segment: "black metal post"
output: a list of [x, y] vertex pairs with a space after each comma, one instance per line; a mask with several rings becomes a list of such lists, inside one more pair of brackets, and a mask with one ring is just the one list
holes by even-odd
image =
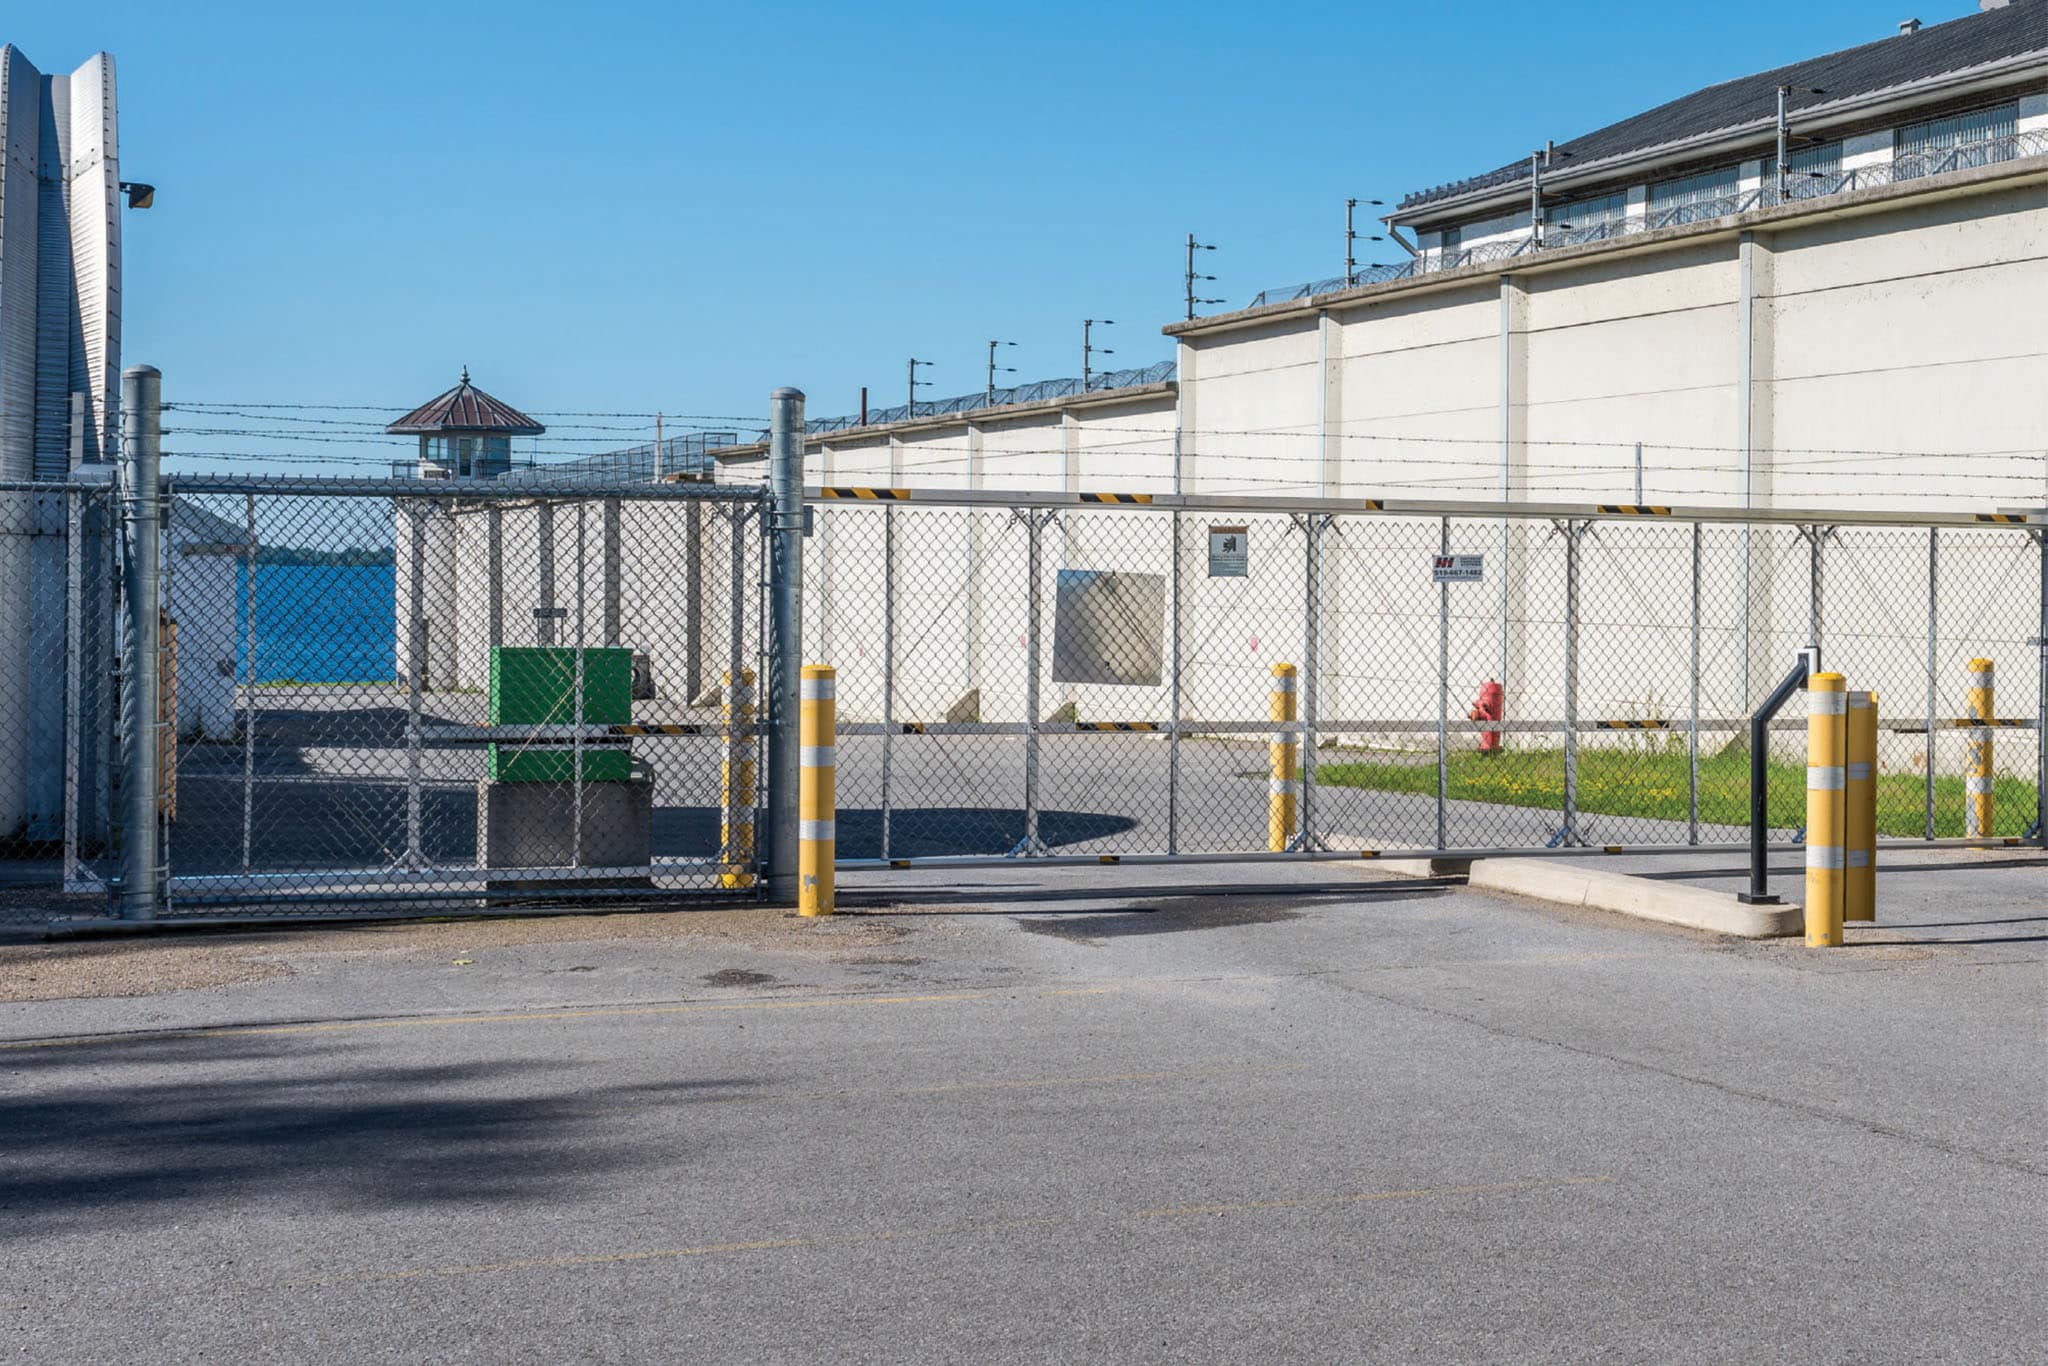
[[1784, 676], [1750, 719], [1750, 790], [1751, 812], [1750, 852], [1750, 887], [1737, 895], [1742, 904], [1779, 904], [1780, 898], [1768, 891], [1768, 739], [1770, 722], [1795, 693], [1803, 689], [1809, 676], [1820, 669], [1818, 646], [1810, 646], [1801, 653], [1800, 663]]

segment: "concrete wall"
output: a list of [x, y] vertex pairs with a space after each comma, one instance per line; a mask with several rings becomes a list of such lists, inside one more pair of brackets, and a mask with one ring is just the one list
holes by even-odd
[[1644, 444], [1644, 497], [1652, 502], [1740, 503], [1746, 454], [1755, 504], [1990, 508], [2048, 496], [2048, 406], [2028, 399], [2048, 378], [2034, 323], [2048, 294], [2048, 171], [2036, 159], [1358, 290], [1277, 308], [1177, 325], [1185, 473], [1190, 491], [1273, 489], [1486, 498], [1508, 495], [1592, 501], [1633, 499], [1635, 443]]
[[[1645, 502], [1763, 507], [1992, 508], [2039, 500], [2048, 482], [2048, 366], [2031, 334], [2048, 298], [2048, 175], [2007, 172], [1974, 183], [1898, 188], [1359, 291], [1264, 313], [1177, 326], [1179, 385], [809, 438], [805, 480], [827, 486], [1261, 494], [1632, 503], [1639, 441]], [[1165, 686], [1071, 685], [1050, 678], [1056, 586], [1063, 569], [1178, 576], [1183, 714], [1194, 723], [1262, 718], [1274, 663], [1309, 660], [1310, 575], [1304, 531], [1287, 515], [1072, 509], [1044, 521], [1035, 583], [1027, 521], [1009, 510], [933, 506], [827, 501], [808, 547], [804, 655], [839, 666], [841, 715], [864, 721], [884, 714], [884, 661], [892, 656], [896, 720], [1023, 719], [1031, 603], [1040, 605], [1042, 716], [1164, 721], [1173, 703]], [[1800, 526], [1706, 526], [1648, 520], [1597, 523], [1578, 538], [1578, 712], [1583, 721], [1683, 718], [1739, 718], [1817, 630], [1831, 662], [1880, 691], [1892, 715], [1960, 710], [1968, 658], [1989, 653], [2004, 667], [2000, 712], [2025, 715], [2038, 705], [2024, 639], [2039, 628], [2038, 549], [2015, 533], [1841, 528], [1814, 541]], [[1449, 714], [1461, 718], [1487, 679], [1506, 682], [1510, 719], [1561, 720], [1566, 708], [1567, 551], [1563, 535], [1543, 518], [1341, 516], [1324, 532], [1318, 705], [1333, 731], [1388, 747], [1433, 747], [1441, 605]], [[629, 504], [618, 573], [622, 632], [673, 677], [665, 652], [679, 635], [672, 531], [631, 521], [676, 511]], [[1247, 527], [1251, 576], [1210, 578], [1205, 554], [1211, 523]], [[1438, 590], [1428, 565], [1439, 548], [1486, 556], [1485, 581]], [[523, 545], [506, 510], [505, 621], [521, 621]], [[697, 549], [703, 582], [728, 581], [726, 542], [708, 528]], [[1891, 763], [1925, 762], [1927, 741], [1893, 738]], [[2033, 742], [2018, 738], [2000, 748], [2002, 768], [2030, 766]], [[721, 461], [727, 478], [759, 477], [758, 451]], [[1933, 745], [1936, 766], [1953, 769], [1961, 752], [1944, 734]], [[707, 588], [702, 653], [725, 595]], [[1694, 540], [1700, 554], [1698, 666], [1694, 666]], [[1644, 742], [1589, 733], [1587, 745]], [[1511, 743], [1555, 748], [1555, 734]]]

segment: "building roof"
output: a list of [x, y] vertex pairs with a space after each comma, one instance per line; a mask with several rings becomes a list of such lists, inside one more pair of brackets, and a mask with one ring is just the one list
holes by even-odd
[[[1825, 93], [1794, 93], [1787, 101], [1791, 114], [2036, 52], [2048, 53], [2048, 0], [2014, 0], [2009, 4], [1841, 51], [1713, 85], [1559, 145], [1557, 150], [1584, 164], [1748, 125], [1775, 122], [1778, 87], [1810, 87]], [[1489, 173], [1409, 194], [1399, 204], [1397, 213], [1483, 190], [1527, 182], [1530, 160], [1526, 157]]]
[[199, 505], [191, 498], [179, 498], [172, 507], [170, 525], [173, 536], [197, 544], [245, 549], [254, 543], [247, 526], [210, 511]]
[[507, 435], [540, 435], [546, 428], [526, 415], [473, 386], [465, 366], [458, 385], [387, 426], [386, 431], [392, 434], [430, 434], [442, 432], [486, 432]]

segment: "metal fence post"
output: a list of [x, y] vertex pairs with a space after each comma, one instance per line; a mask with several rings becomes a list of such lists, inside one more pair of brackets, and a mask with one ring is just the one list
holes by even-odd
[[253, 838], [253, 782], [254, 778], [256, 681], [255, 674], [255, 617], [257, 606], [255, 496], [248, 493], [245, 497], [245, 550], [244, 554], [245, 612], [243, 650], [245, 661], [243, 673], [244, 704], [242, 709], [243, 771], [242, 795], [241, 871], [250, 872]]
[[1690, 694], [1688, 748], [1688, 844], [1699, 844], [1699, 761], [1702, 631], [1702, 564], [1703, 526], [1695, 520], [1691, 528], [1690, 674]]
[[154, 919], [159, 901], [158, 868], [159, 771], [157, 739], [160, 655], [159, 502], [161, 372], [153, 366], [133, 366], [122, 375], [124, 564], [123, 573], [127, 601], [125, 686], [122, 695], [125, 827], [122, 847], [120, 913], [124, 920]]
[[1936, 836], [1936, 740], [1935, 713], [1937, 704], [1939, 551], [1938, 528], [1930, 527], [1928, 545], [1928, 600], [1926, 654], [1924, 764], [1925, 838], [1932, 841]]
[[1823, 608], [1823, 584], [1824, 566], [1823, 545], [1829, 529], [1817, 523], [1810, 527], [1809, 557], [1810, 563], [1809, 642], [1817, 646], [1825, 645], [1822, 637], [1824, 617]]
[[2037, 768], [2037, 800], [2034, 833], [2040, 846], [2048, 849], [2048, 527], [2034, 533], [2040, 549], [2039, 562], [2040, 593], [2038, 605], [2038, 634], [2035, 640], [2038, 658], [2037, 709], [2036, 722]]
[[81, 749], [84, 742], [82, 721], [83, 533], [83, 495], [75, 490], [66, 495], [66, 591], [65, 630], [66, 634], [62, 875], [65, 888], [69, 889], [78, 881], [80, 808], [79, 791]]
[[1169, 644], [1169, 716], [1167, 818], [1167, 853], [1171, 855], [1179, 854], [1179, 808], [1181, 717], [1181, 687], [1182, 513], [1176, 510], [1170, 514], [1171, 556]]
[[1022, 837], [1010, 854], [1028, 857], [1044, 851], [1039, 836], [1038, 793], [1039, 789], [1042, 620], [1040, 582], [1042, 571], [1042, 523], [1036, 509], [1026, 508], [1024, 514], [1027, 527], [1027, 592], [1028, 596], [1025, 705], [1024, 820]]
[[[704, 628], [704, 509], [694, 501], [684, 509], [684, 638], [688, 645], [684, 669], [683, 696], [687, 703], [695, 705], [704, 694], [704, 644], [710, 639]], [[492, 544], [495, 552], [498, 540], [494, 535]]]
[[1331, 520], [1322, 514], [1311, 514], [1305, 522], [1306, 598], [1304, 666], [1306, 674], [1302, 701], [1301, 796], [1299, 847], [1306, 852], [1319, 847], [1315, 832], [1313, 797], [1318, 737], [1319, 697], [1322, 662], [1321, 620], [1322, 610], [1322, 538]]
[[406, 765], [406, 868], [417, 869], [422, 865], [421, 718], [428, 631], [424, 610], [425, 514], [418, 500], [408, 500], [405, 505], [409, 524], [409, 654], [407, 676]]
[[884, 725], [881, 747], [879, 856], [886, 860], [891, 856], [892, 819], [893, 733], [895, 718], [896, 631], [895, 627], [896, 515], [893, 505], [883, 507], [883, 577], [882, 718]]
[[805, 395], [798, 389], [783, 386], [771, 394], [769, 491], [772, 511], [770, 582], [773, 630], [766, 680], [769, 692], [768, 780], [769, 816], [768, 891], [773, 901], [794, 902], [798, 893], [800, 659], [802, 648], [803, 541], [805, 515], [803, 478]]
[[[1449, 663], [1448, 582], [1438, 584], [1439, 596], [1436, 739], [1437, 745], [1436, 819], [1436, 848], [1447, 848], [1448, 730], [1448, 667]], [[1440, 519], [1440, 555], [1450, 554], [1450, 522], [1447, 516]]]
[[1566, 553], [1565, 656], [1564, 708], [1565, 712], [1563, 818], [1559, 841], [1566, 848], [1579, 842], [1576, 826], [1577, 802], [1579, 604], [1579, 570], [1578, 539], [1584, 525], [1567, 519], [1564, 525]]
[[576, 559], [575, 582], [576, 601], [574, 618], [575, 648], [573, 659], [571, 723], [573, 727], [571, 747], [572, 766], [572, 826], [571, 867], [583, 867], [584, 767], [585, 746], [583, 728], [585, 716], [586, 611], [587, 591], [586, 564], [586, 501], [576, 503], [575, 530]]

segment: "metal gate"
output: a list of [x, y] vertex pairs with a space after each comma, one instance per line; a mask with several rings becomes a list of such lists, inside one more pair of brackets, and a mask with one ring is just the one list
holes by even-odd
[[[1058, 493], [816, 487], [816, 528], [807, 545], [804, 659], [837, 667], [837, 853], [846, 867], [1030, 859], [1091, 861], [1684, 850], [1749, 841], [1748, 713], [1810, 641], [1828, 666], [1881, 696], [1880, 833], [1893, 840], [2018, 843], [2040, 839], [2044, 556], [2041, 530], [2010, 513], [1916, 518], [1856, 511], [1770, 511]], [[1768, 809], [1775, 842], [1796, 842], [1803, 817], [1802, 720], [1777, 721]], [[1967, 744], [1996, 735], [1995, 827], [1966, 841]], [[1986, 727], [1968, 710], [1974, 658], [1997, 664], [1997, 717]]]
[[762, 502], [758, 489], [686, 484], [551, 485], [508, 477], [489, 482], [167, 479], [161, 525], [164, 914], [287, 901], [296, 909], [332, 907], [745, 894], [755, 886], [756, 728], [750, 687], [762, 655]]

